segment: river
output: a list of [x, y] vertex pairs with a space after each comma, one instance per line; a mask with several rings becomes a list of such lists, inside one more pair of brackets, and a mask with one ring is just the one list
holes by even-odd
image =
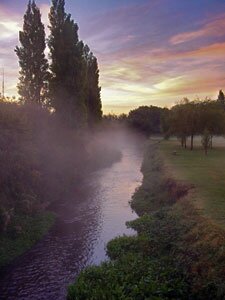
[[30, 250], [18, 259], [1, 274], [0, 284], [0, 299], [20, 300], [24, 299], [37, 300], [54, 300], [62, 300], [66, 299], [67, 286], [74, 281], [79, 272], [89, 265], [98, 264], [107, 259], [105, 250], [105, 246], [109, 240], [119, 235], [135, 233], [125, 227], [125, 222], [137, 218], [136, 214], [132, 212], [129, 205], [129, 201], [136, 188], [140, 185], [142, 178], [140, 170], [143, 155], [142, 151], [143, 139], [129, 132], [123, 131], [112, 136], [111, 141], [114, 145], [116, 143], [122, 153], [122, 157], [120, 161], [115, 163], [110, 167], [93, 172], [80, 187], [75, 190], [74, 197], [67, 199], [63, 199], [54, 206], [54, 210], [57, 215], [56, 223], [50, 232]]

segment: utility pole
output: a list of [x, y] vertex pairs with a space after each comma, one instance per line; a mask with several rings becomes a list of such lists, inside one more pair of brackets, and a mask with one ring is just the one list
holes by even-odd
[[2, 98], [4, 101], [5, 95], [5, 78], [4, 67], [2, 70]]

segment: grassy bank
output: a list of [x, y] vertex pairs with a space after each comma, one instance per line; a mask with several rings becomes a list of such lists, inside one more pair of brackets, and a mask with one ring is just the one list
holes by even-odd
[[225, 293], [224, 281], [225, 251], [225, 240], [223, 230], [211, 222], [197, 210], [193, 204], [191, 184], [182, 181], [180, 183], [170, 176], [169, 167], [163, 159], [161, 146], [157, 142], [148, 144], [143, 163], [142, 170], [144, 177], [142, 186], [136, 191], [131, 202], [132, 208], [136, 210], [141, 217], [135, 221], [130, 222], [126, 224], [137, 231], [137, 236], [131, 237], [119, 237], [109, 243], [107, 247], [108, 254], [111, 260], [98, 267], [92, 267], [82, 272], [75, 284], [69, 287], [68, 294], [68, 299], [91, 299], [95, 300], [112, 299], [191, 299], [224, 299]]
[[0, 267], [4, 266], [13, 260], [13, 259], [22, 254], [32, 246], [47, 233], [50, 228], [54, 222], [54, 217], [52, 213], [45, 213], [39, 214], [34, 217], [25, 215], [21, 216], [16, 216], [12, 224], [10, 224], [9, 228], [7, 233], [1, 233], [0, 238]]
[[[223, 138], [216, 138], [214, 141], [215, 148], [209, 152], [208, 156], [205, 156], [198, 140], [196, 142], [196, 146], [193, 152], [181, 148], [179, 144], [176, 140], [164, 141], [160, 144], [160, 148], [164, 157], [168, 171], [178, 181], [182, 181], [195, 187], [192, 192], [192, 199], [196, 207], [200, 209], [202, 214], [208, 217], [213, 221], [218, 224], [225, 226], [225, 203], [224, 199], [225, 191], [225, 143]], [[172, 155], [173, 150], [177, 152], [177, 155]]]

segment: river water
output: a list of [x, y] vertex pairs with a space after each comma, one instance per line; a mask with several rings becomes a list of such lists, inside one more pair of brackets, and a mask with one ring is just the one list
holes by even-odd
[[77, 188], [73, 198], [63, 200], [55, 205], [54, 210], [57, 215], [57, 220], [55, 225], [45, 238], [44, 238], [25, 254], [18, 259], [1, 274], [0, 283], [0, 299], [8, 299], [12, 300], [16, 299], [45, 300], [59, 300], [66, 299], [67, 286], [74, 281], [79, 272], [89, 265], [98, 264], [107, 259], [105, 250], [105, 246], [109, 240], [119, 235], [135, 233], [125, 227], [125, 222], [137, 218], [136, 214], [132, 212], [129, 205], [129, 201], [136, 188], [140, 185], [142, 178], [140, 170], [143, 155], [142, 151], [143, 139], [129, 132], [124, 131], [112, 135], [111, 142], [119, 148], [122, 153], [122, 157], [120, 161], [115, 163], [110, 167], [94, 172], [88, 177], [81, 187]]

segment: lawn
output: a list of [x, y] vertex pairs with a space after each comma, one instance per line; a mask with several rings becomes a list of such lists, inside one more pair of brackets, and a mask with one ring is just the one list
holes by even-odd
[[[189, 149], [182, 149], [179, 143], [175, 138], [168, 141], [161, 141], [160, 148], [165, 160], [166, 166], [168, 171], [175, 179], [183, 181], [190, 185], [194, 185], [194, 187], [190, 193], [191, 197], [197, 208], [201, 210], [203, 214], [209, 217], [218, 224], [225, 226], [225, 139], [220, 137], [214, 139], [214, 149], [209, 151], [208, 156], [205, 156], [201, 147], [200, 138], [196, 138], [195, 147], [194, 151], [190, 151]], [[172, 155], [175, 150], [178, 155]]]

